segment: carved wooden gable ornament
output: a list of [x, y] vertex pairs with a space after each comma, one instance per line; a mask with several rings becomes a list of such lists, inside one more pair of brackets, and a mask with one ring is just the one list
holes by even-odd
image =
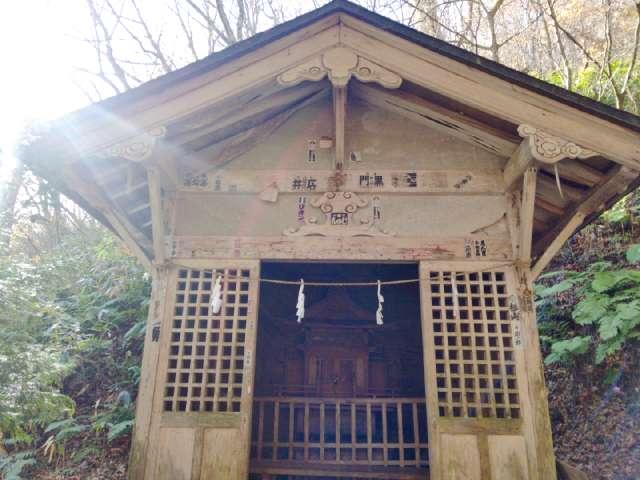
[[317, 217], [313, 216], [307, 218], [301, 227], [286, 229], [284, 234], [290, 236], [387, 236], [394, 234], [385, 230], [378, 224], [373, 209], [370, 217], [363, 217], [358, 221], [354, 220], [354, 213], [360, 208], [366, 207], [370, 203], [352, 192], [327, 192], [310, 203], [314, 207], [319, 208], [325, 217], [324, 223], [319, 223]]
[[384, 68], [379, 65], [360, 56], [348, 48], [342, 47], [336, 47], [279, 75], [277, 79], [280, 84], [286, 86], [292, 86], [306, 80], [311, 81], [321, 81], [326, 75], [334, 87], [346, 87], [352, 76], [363, 82], [375, 82], [386, 88], [394, 89], [400, 87], [402, 79], [399, 75]]

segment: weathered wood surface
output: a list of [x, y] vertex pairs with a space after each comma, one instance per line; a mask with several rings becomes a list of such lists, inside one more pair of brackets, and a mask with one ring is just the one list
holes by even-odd
[[261, 461], [251, 465], [251, 473], [261, 473], [263, 479], [270, 479], [277, 475], [287, 475], [298, 476], [312, 472], [317, 476], [325, 478], [358, 478], [387, 480], [392, 477], [395, 480], [430, 480], [429, 469], [421, 469], [401, 467], [387, 467], [360, 465], [355, 466], [341, 465], [318, 465], [311, 462], [287, 462]]
[[[145, 433], [149, 443], [144, 458], [144, 473], [138, 469], [134, 478], [184, 480], [211, 478], [221, 474], [224, 478], [238, 480], [247, 478], [248, 468], [255, 362], [259, 266], [256, 261], [186, 261], [184, 266], [169, 268], [165, 312], [158, 338], [158, 358], [155, 369], [155, 385], [147, 385], [146, 392], [153, 388], [153, 401], [147, 400], [145, 413], [141, 418], [150, 417], [149, 428], [143, 423], [139, 428], [140, 435]], [[222, 308], [219, 316], [209, 310], [209, 300], [217, 274], [222, 274]], [[145, 354], [152, 362], [155, 356]], [[211, 395], [206, 391], [212, 387]]]
[[278, 259], [289, 260], [370, 260], [374, 261], [403, 260], [462, 260], [467, 259], [471, 261], [500, 260], [507, 261], [511, 259], [510, 242], [509, 238], [478, 235], [465, 238], [447, 237], [417, 238], [363, 237], [294, 237], [225, 237], [205, 236], [201, 237], [177, 236], [172, 240], [171, 253], [177, 264], [181, 259], [202, 258]]
[[437, 54], [349, 16], [345, 16], [340, 34], [343, 44], [360, 54], [396, 72], [405, 79], [517, 124], [527, 123], [542, 126], [553, 134], [562, 136], [582, 146], [599, 152], [608, 157], [635, 168], [640, 167], [640, 147], [636, 133], [605, 121], [520, 87], [508, 84], [490, 75]]
[[[419, 424], [419, 418], [426, 419], [426, 410], [424, 398], [353, 398], [345, 397], [335, 398], [255, 397], [254, 402], [254, 430], [259, 434], [252, 439], [252, 461], [270, 460], [285, 463], [300, 461], [315, 463], [318, 470], [328, 465], [352, 466], [359, 465], [411, 468], [426, 468], [428, 461], [428, 450], [426, 424]], [[402, 431], [403, 424], [413, 425], [410, 431]], [[381, 425], [397, 425], [393, 432]], [[393, 458], [391, 450], [398, 452], [397, 458]], [[374, 414], [379, 420], [374, 423], [373, 418]], [[312, 430], [309, 425], [316, 425]]]
[[[480, 286], [476, 305], [484, 305], [482, 294], [497, 295], [492, 307], [481, 307], [491, 319], [499, 318], [500, 328], [489, 327], [494, 320], [483, 320], [469, 313], [455, 315], [455, 308], [466, 313], [469, 303], [466, 298], [475, 280], [459, 273], [474, 271], [472, 262], [436, 261], [421, 262], [420, 273], [422, 280], [422, 319], [430, 449], [430, 466], [432, 478], [445, 479], [453, 478], [486, 480], [537, 479], [555, 478], [548, 468], [553, 461], [545, 391], [541, 378], [539, 350], [532, 313], [530, 284], [526, 276], [523, 284], [512, 266], [486, 264], [474, 270], [504, 272], [505, 276], [477, 276]], [[486, 375], [495, 375], [506, 371], [511, 373], [496, 383], [491, 379], [484, 385], [491, 390], [474, 417], [469, 418], [478, 383]], [[502, 402], [508, 402], [500, 394], [507, 384], [517, 396], [508, 399], [519, 403], [510, 405], [512, 418], [494, 418], [493, 411], [498, 412]], [[494, 363], [499, 359], [501, 363], [488, 370], [482, 367], [484, 355], [475, 357], [473, 349], [483, 350], [484, 345], [494, 345], [489, 349], [496, 351]], [[456, 283], [449, 279], [450, 290], [441, 290], [447, 283], [447, 272], [458, 272]], [[492, 332], [505, 332], [505, 326], [512, 336], [499, 336], [497, 342], [491, 341]], [[470, 349], [471, 355], [465, 358], [455, 352], [461, 349]], [[467, 322], [479, 322], [483, 327], [479, 329], [466, 327]], [[467, 332], [477, 332], [465, 348]], [[446, 293], [459, 290], [459, 299]], [[464, 374], [460, 372], [458, 363], [464, 364]], [[506, 303], [498, 298], [506, 295]], [[438, 340], [446, 332], [445, 341]]]
[[[498, 171], [447, 170], [381, 169], [372, 166], [367, 169], [347, 169], [343, 171], [344, 177], [340, 190], [361, 193], [407, 193], [423, 194], [427, 193], [456, 195], [465, 193], [499, 195], [504, 194], [504, 187]], [[233, 169], [229, 168], [214, 171], [196, 176], [187, 176], [179, 190], [184, 192], [195, 191], [204, 191], [220, 193], [260, 193], [266, 188], [272, 186], [280, 193], [310, 194], [331, 191], [332, 182], [336, 171], [324, 169], [286, 170], [275, 171], [250, 169]]]

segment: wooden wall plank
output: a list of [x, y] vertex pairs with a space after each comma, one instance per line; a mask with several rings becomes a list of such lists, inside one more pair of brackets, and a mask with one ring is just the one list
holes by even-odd
[[492, 480], [529, 480], [527, 465], [527, 460], [525, 443], [523, 436], [497, 435], [488, 435], [489, 462], [491, 467], [492, 476]]
[[485, 149], [501, 156], [508, 157], [512, 155], [517, 145], [513, 138], [496, 129], [478, 122], [473, 119], [442, 107], [416, 95], [403, 91], [393, 91], [354, 82], [350, 87], [354, 95], [368, 103], [393, 112], [412, 120]]
[[175, 236], [171, 256], [180, 264], [184, 259], [199, 258], [233, 258], [256, 259], [312, 260], [347, 260], [398, 261], [409, 260], [413, 261], [426, 259], [437, 260], [467, 260], [474, 262], [489, 260], [498, 260], [507, 261], [512, 258], [509, 238], [484, 235], [474, 235], [467, 238], [459, 237], [368, 237], [364, 242], [362, 237], [251, 237]]
[[[499, 171], [442, 170], [394, 169], [350, 169], [343, 170], [345, 176], [342, 190], [360, 193], [443, 194], [460, 195], [475, 194], [501, 195], [505, 190]], [[275, 185], [279, 193], [309, 194], [330, 191], [330, 183], [335, 174], [335, 170], [323, 169], [305, 169], [270, 171], [240, 168], [226, 168], [216, 169], [211, 166], [211, 171], [197, 178], [186, 178], [179, 190], [183, 192], [252, 193], [259, 193], [269, 186]], [[415, 184], [409, 184], [405, 179], [408, 173], [415, 175]]]

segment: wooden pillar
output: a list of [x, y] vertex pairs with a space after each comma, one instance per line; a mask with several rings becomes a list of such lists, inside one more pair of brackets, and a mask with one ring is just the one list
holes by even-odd
[[151, 407], [155, 390], [159, 351], [159, 333], [163, 322], [167, 288], [167, 268], [162, 267], [152, 269], [152, 290], [150, 302], [144, 343], [142, 363], [138, 395], [136, 401], [136, 419], [133, 434], [133, 438], [129, 462], [129, 480], [141, 480], [145, 478], [145, 469], [151, 422]]
[[516, 267], [514, 270], [516, 283], [518, 291], [518, 302], [520, 310], [522, 329], [522, 338], [524, 350], [524, 358], [528, 388], [529, 415], [525, 416], [525, 434], [530, 458], [535, 458], [535, 466], [532, 473], [532, 478], [556, 480], [556, 468], [548, 403], [548, 392], [545, 382], [544, 373], [533, 292], [533, 286], [531, 270], [527, 267]]

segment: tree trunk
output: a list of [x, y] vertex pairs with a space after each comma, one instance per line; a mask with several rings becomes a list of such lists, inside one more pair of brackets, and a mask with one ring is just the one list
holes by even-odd
[[[15, 158], [15, 163], [5, 179], [0, 179], [0, 253], [5, 254], [10, 246], [11, 233], [15, 218], [15, 208], [20, 188], [22, 184], [24, 172], [24, 166], [19, 159]], [[4, 169], [8, 164], [14, 160], [9, 158], [8, 154], [4, 154], [0, 150], [0, 169]]]

